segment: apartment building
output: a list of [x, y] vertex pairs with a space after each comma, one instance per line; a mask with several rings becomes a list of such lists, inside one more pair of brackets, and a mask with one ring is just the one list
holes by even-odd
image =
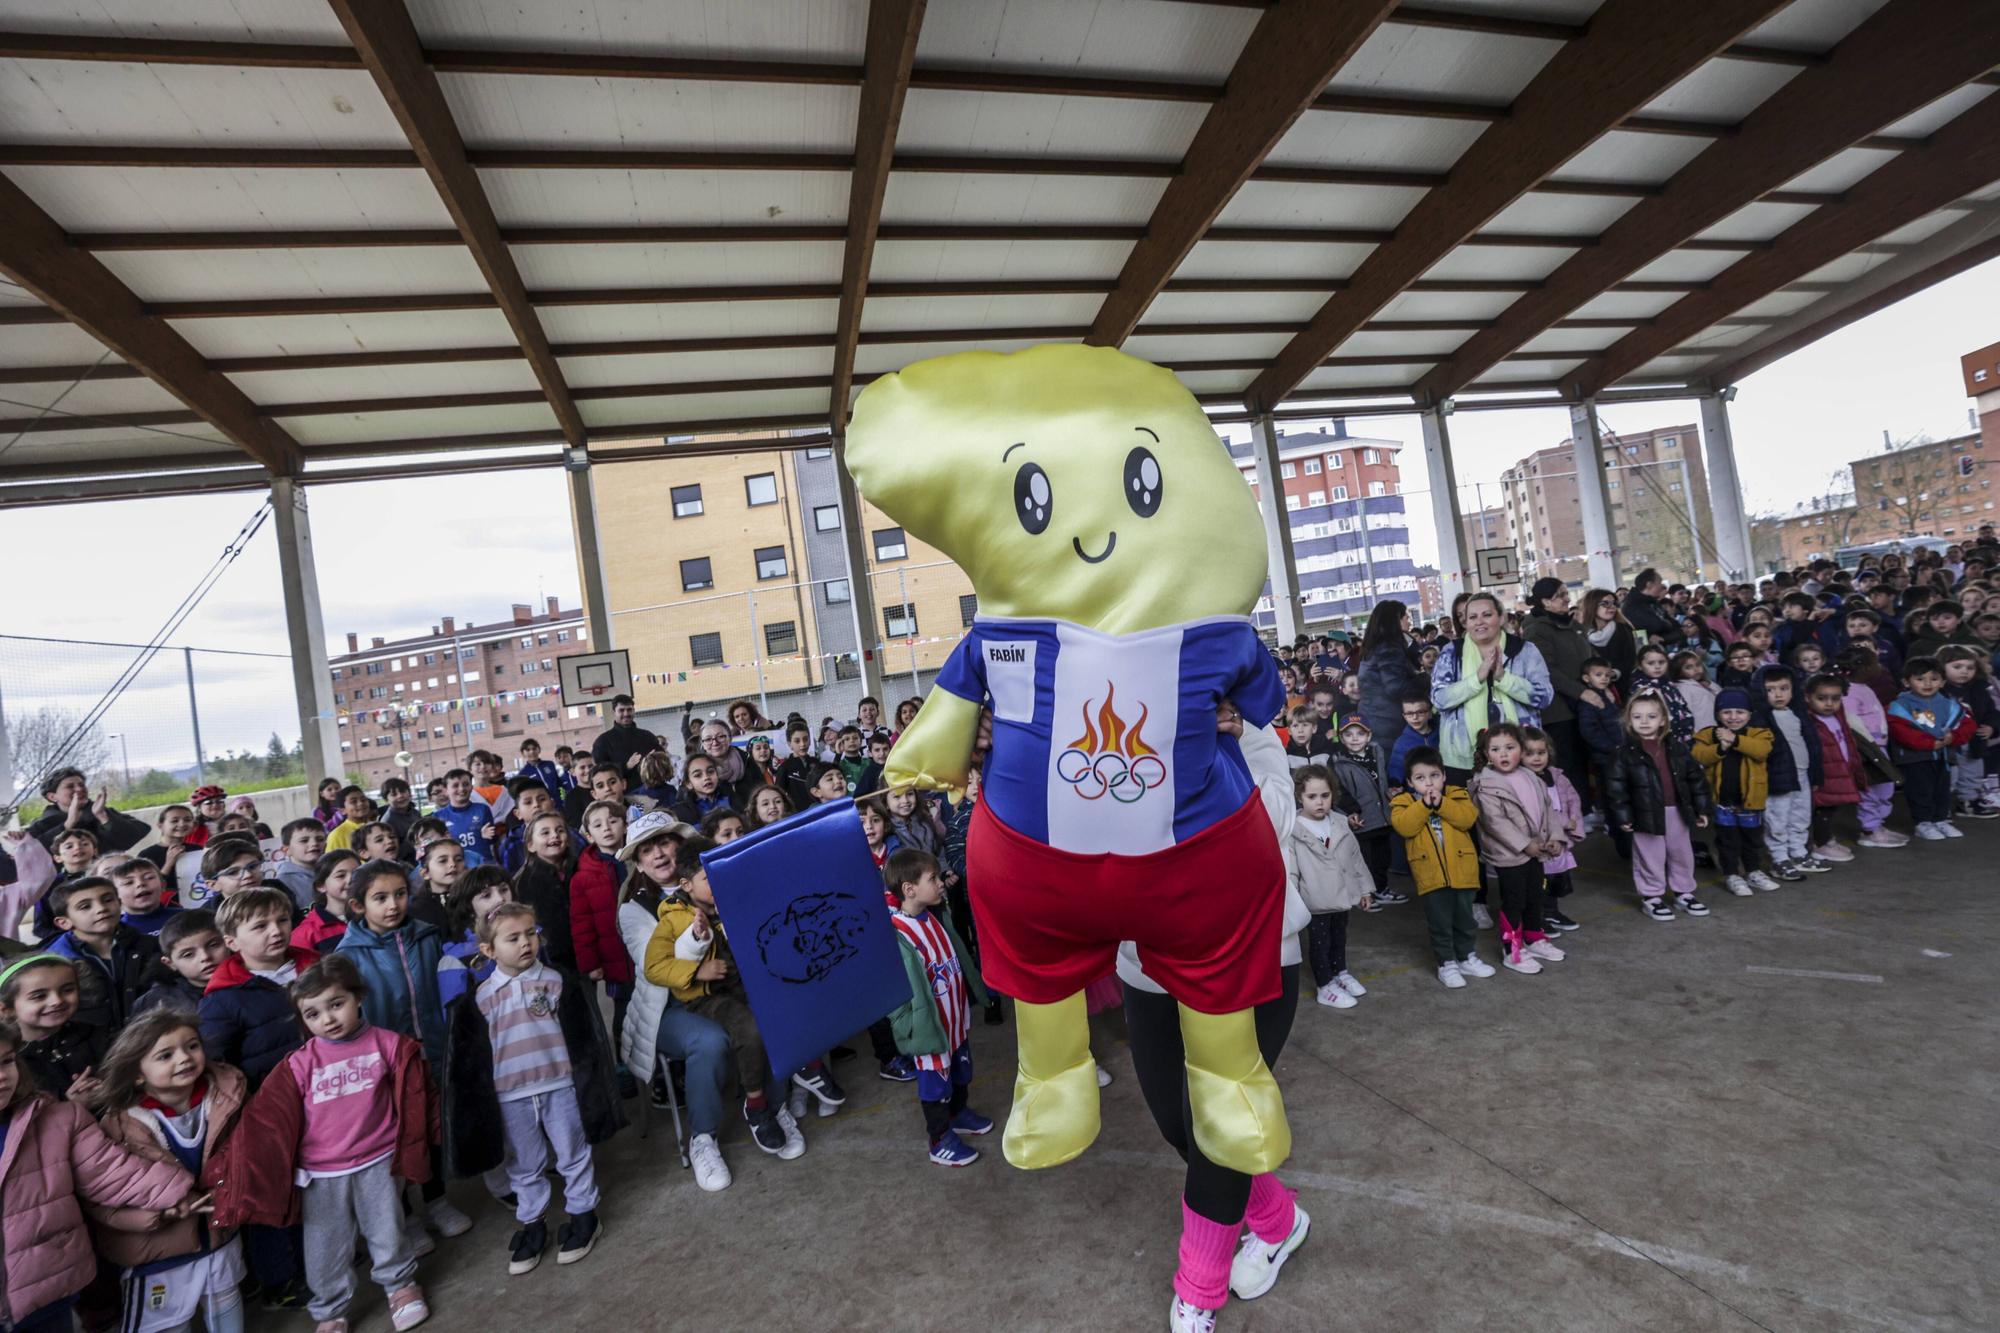
[[1924, 536], [1949, 541], [1973, 536], [1980, 525], [1996, 522], [1993, 451], [1986, 448], [1987, 438], [1975, 432], [1935, 441], [1925, 440], [1894, 447], [1885, 437], [1885, 451], [1850, 462], [1857, 512], [1846, 544], [1857, 545]]
[[[554, 660], [590, 649], [581, 609], [562, 609], [551, 596], [542, 608], [514, 603], [508, 621], [461, 625], [446, 615], [425, 634], [394, 639], [375, 635], [364, 648], [357, 633], [346, 633], [347, 651], [329, 662], [344, 768], [372, 790], [386, 777], [401, 775], [419, 785], [463, 763], [469, 750], [490, 748], [512, 765], [522, 738], [540, 739], [546, 755], [562, 744], [587, 746], [604, 726], [595, 705], [565, 708], [560, 701]], [[413, 760], [407, 770], [394, 760], [405, 751]]]
[[[1603, 436], [1603, 452], [1614, 558], [1621, 582], [1644, 567], [1657, 567], [1671, 579], [1688, 581], [1718, 577], [1719, 570], [1712, 542], [1713, 524], [1697, 427], [1689, 425]], [[1524, 584], [1551, 574], [1572, 586], [1582, 586], [1589, 572], [1573, 446], [1567, 441], [1525, 457], [1501, 474], [1502, 509], [1520, 559]]]
[[1819, 498], [1784, 515], [1760, 516], [1751, 523], [1753, 568], [1761, 572], [1794, 569], [1821, 558], [1835, 559], [1840, 548], [1854, 543], [1849, 540], [1859, 512], [1851, 494]]

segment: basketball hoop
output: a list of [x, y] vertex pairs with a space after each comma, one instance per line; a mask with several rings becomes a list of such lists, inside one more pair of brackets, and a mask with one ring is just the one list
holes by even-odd
[[591, 685], [582, 687], [585, 693], [587, 693], [591, 698], [596, 699], [609, 691], [610, 685]]

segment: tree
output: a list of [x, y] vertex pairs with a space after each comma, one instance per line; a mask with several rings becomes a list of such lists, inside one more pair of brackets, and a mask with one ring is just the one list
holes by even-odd
[[276, 731], [270, 734], [266, 752], [265, 761], [267, 776], [274, 777], [282, 776], [291, 769], [291, 757]]
[[40, 780], [47, 772], [64, 767], [76, 767], [92, 780], [102, 775], [107, 763], [110, 745], [102, 729], [93, 722], [68, 747], [64, 744], [82, 721], [82, 715], [57, 706], [46, 706], [21, 714], [0, 718], [0, 727], [4, 727], [15, 786], [24, 796], [38, 793]]

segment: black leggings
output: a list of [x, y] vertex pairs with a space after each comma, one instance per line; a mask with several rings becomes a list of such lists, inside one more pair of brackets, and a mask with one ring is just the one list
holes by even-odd
[[1311, 914], [1308, 936], [1308, 956], [1316, 988], [1323, 988], [1340, 973], [1346, 971], [1346, 948], [1349, 920], [1349, 911], [1341, 911]]
[[[1185, 1080], [1185, 1057], [1178, 1007], [1172, 997], [1128, 986], [1124, 987], [1126, 1019], [1131, 1052], [1141, 1093], [1163, 1137], [1187, 1164], [1183, 1196], [1188, 1207], [1202, 1217], [1226, 1226], [1240, 1222], [1246, 1210], [1252, 1178], [1209, 1161], [1194, 1143]], [[1259, 1049], [1267, 1066], [1274, 1066], [1291, 1030], [1297, 1003], [1299, 965], [1282, 967], [1280, 996], [1254, 1010]]]
[[1531, 859], [1519, 865], [1496, 867], [1502, 912], [1517, 929], [1541, 933], [1544, 929], [1544, 878], [1541, 862]]
[[[1447, 784], [1468, 788], [1475, 770], [1445, 766]], [[1484, 866], [1483, 841], [1477, 823], [1467, 832]], [[1488, 902], [1488, 891], [1483, 873], [1474, 895], [1473, 902], [1482, 906]]]
[[1379, 893], [1387, 887], [1391, 858], [1392, 829], [1385, 827], [1378, 829], [1358, 831], [1354, 835], [1372, 879], [1373, 891]]

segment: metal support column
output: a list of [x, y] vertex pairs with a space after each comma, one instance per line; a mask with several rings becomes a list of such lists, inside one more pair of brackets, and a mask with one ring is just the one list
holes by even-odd
[[1714, 547], [1726, 578], [1740, 581], [1749, 577], [1752, 563], [1752, 547], [1727, 405], [1733, 389], [1699, 399], [1704, 452], [1714, 529]]
[[183, 648], [185, 676], [188, 692], [189, 714], [195, 758], [196, 778], [198, 783], [205, 782], [205, 759], [200, 729], [192, 652], [191, 648]]
[[1614, 546], [1607, 478], [1602, 452], [1603, 444], [1594, 398], [1570, 405], [1572, 429], [1571, 439], [1588, 567], [1588, 583], [1593, 587], [1610, 589], [1617, 586], [1618, 564]]
[[876, 606], [870, 574], [860, 496], [845, 462], [844, 426], [835, 425], [833, 437], [834, 461], [843, 546], [863, 694], [880, 698], [883, 693], [882, 665], [877, 647], [883, 637], [876, 632]]
[[1445, 408], [1435, 406], [1422, 412], [1420, 416], [1434, 525], [1437, 533], [1441, 590], [1447, 611], [1459, 594], [1477, 586], [1470, 579], [1472, 553], [1465, 548], [1465, 537]]
[[1268, 413], [1258, 416], [1253, 424], [1252, 439], [1259, 485], [1259, 504], [1267, 545], [1269, 574], [1277, 642], [1288, 645], [1294, 642], [1303, 629], [1304, 617], [1279, 456], [1278, 437], [1273, 418]]
[[610, 651], [614, 645], [600, 534], [596, 511], [592, 470], [587, 451], [579, 447], [565, 450], [564, 467], [568, 483], [573, 535], [577, 553], [580, 585], [586, 624], [592, 652]]
[[330, 668], [326, 656], [326, 640], [315, 567], [306, 490], [296, 477], [274, 477], [270, 483], [295, 696], [301, 729], [306, 780], [309, 786], [328, 776], [343, 776], [346, 771], [332, 697]]

